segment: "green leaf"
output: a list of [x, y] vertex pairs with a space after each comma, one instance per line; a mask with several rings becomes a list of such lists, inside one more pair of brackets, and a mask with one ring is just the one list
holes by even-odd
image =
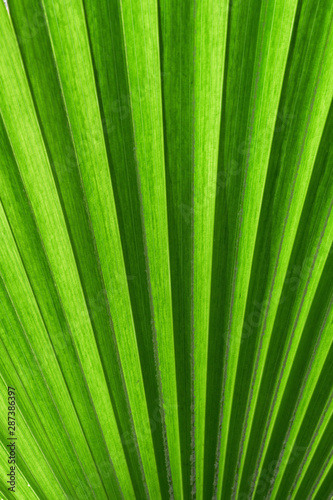
[[127, 0], [23, 0], [0, 6], [0, 354], [0, 493], [3, 500], [13, 497], [8, 488], [10, 430], [8, 426], [8, 387], [15, 387], [15, 495], [20, 499], [220, 499], [309, 499], [328, 500], [332, 497], [333, 225], [333, 103], [333, 59], [332, 4], [326, 0], [221, 1]]

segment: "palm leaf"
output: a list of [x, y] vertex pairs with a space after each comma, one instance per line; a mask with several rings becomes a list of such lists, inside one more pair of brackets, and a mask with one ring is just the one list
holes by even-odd
[[16, 494], [19, 499], [169, 499], [332, 499], [333, 353], [333, 214], [332, 80], [333, 66], [332, 4], [326, 0], [267, 0], [260, 2], [141, 0], [15, 0], [0, 8], [0, 183], [0, 267], [1, 413], [0, 482], [2, 499], [10, 499], [8, 451], [8, 387], [15, 388]]

